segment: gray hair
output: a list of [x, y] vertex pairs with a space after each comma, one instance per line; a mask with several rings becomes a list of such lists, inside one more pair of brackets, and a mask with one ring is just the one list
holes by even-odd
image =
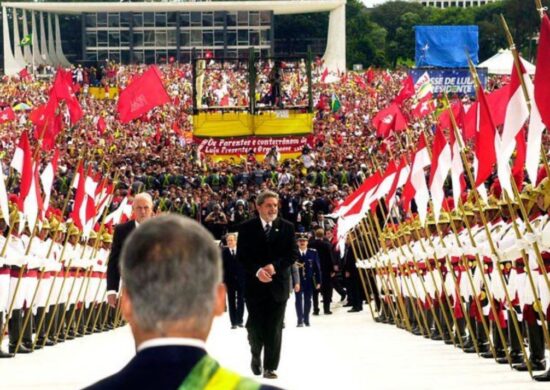
[[140, 192], [142, 193], [138, 193], [134, 198], [134, 203], [136, 203], [136, 201], [141, 199], [147, 201], [152, 207], [153, 203], [153, 200], [150, 194], [146, 192]]
[[266, 199], [271, 198], [276, 198], [277, 200], [279, 199], [279, 195], [278, 194], [274, 192], [269, 190], [264, 190], [266, 191], [263, 191], [257, 196], [256, 201], [256, 205], [260, 206], [261, 205], [265, 202]]
[[148, 331], [162, 331], [164, 323], [182, 320], [187, 320], [194, 330], [203, 330], [209, 326], [215, 301], [216, 288], [222, 279], [222, 274], [220, 253], [211, 234], [196, 221], [174, 214], [169, 214], [150, 219], [139, 226], [126, 241], [121, 254], [121, 274], [123, 284], [131, 300], [136, 321], [141, 329]]
[[228, 233], [227, 233], [225, 237], [226, 239], [232, 236], [236, 241], [238, 238], [238, 233], [236, 232], [230, 232]]

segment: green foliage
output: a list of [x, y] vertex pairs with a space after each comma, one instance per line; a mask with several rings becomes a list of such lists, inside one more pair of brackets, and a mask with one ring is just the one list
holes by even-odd
[[[481, 61], [493, 55], [500, 49], [508, 46], [500, 18], [501, 14], [505, 17], [517, 47], [529, 58], [535, 53], [533, 37], [537, 34], [540, 24], [533, 0], [504, 0], [483, 6], [464, 8], [452, 7], [444, 9], [423, 6], [418, 3], [406, 1], [390, 1], [372, 8], [367, 8], [358, 0], [348, 0], [346, 7], [347, 61], [349, 67], [356, 63], [360, 63], [364, 66], [393, 67], [413, 63], [415, 46], [414, 25], [479, 25], [479, 57]], [[282, 29], [277, 22], [275, 32], [277, 38], [302, 36], [303, 31], [307, 32], [307, 37], [325, 38], [328, 24], [328, 14], [310, 14], [308, 19], [303, 15], [288, 15], [284, 17], [287, 28]], [[543, 0], [543, 5], [550, 6], [550, 0]], [[283, 17], [278, 15], [275, 21]]]

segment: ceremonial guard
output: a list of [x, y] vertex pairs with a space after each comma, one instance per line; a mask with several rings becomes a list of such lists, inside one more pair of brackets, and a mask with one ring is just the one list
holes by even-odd
[[320, 268], [319, 257], [316, 249], [308, 248], [308, 237], [306, 233], [297, 233], [297, 240], [299, 255], [296, 265], [300, 276], [300, 291], [295, 292], [296, 300], [295, 304], [298, 322], [297, 327], [310, 326], [309, 316], [311, 310], [313, 290], [320, 290], [321, 273]]

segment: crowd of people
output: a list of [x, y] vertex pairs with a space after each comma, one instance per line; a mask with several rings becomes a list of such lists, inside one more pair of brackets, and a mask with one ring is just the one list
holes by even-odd
[[[452, 306], [441, 304], [435, 315], [430, 305], [418, 311], [415, 302], [427, 296], [399, 293], [407, 284], [406, 280], [396, 285], [389, 268], [371, 264], [364, 270], [355, 267], [356, 259], [387, 257], [387, 250], [398, 247], [393, 236], [410, 234], [410, 230], [392, 232], [383, 252], [376, 256], [379, 244], [375, 238], [350, 240], [341, 254], [334, 245], [334, 220], [329, 216], [352, 191], [376, 171], [383, 171], [389, 162], [412, 152], [421, 133], [427, 135], [429, 144], [437, 121], [435, 114], [410, 120], [408, 130], [385, 138], [378, 137], [372, 120], [377, 113], [388, 106], [399, 93], [407, 76], [406, 71], [369, 70], [365, 72], [347, 72], [332, 76], [340, 78], [337, 83], [327, 83], [320, 61], [314, 64], [312, 85], [314, 113], [313, 134], [297, 158], [283, 159], [275, 148], [265, 155], [250, 153], [240, 159], [216, 160], [205, 154], [189, 136], [192, 132], [193, 92], [191, 65], [173, 63], [160, 66], [166, 90], [172, 101], [127, 124], [118, 121], [116, 115], [116, 99], [94, 97], [90, 88], [122, 89], [146, 69], [145, 65], [126, 65], [107, 63], [97, 69], [77, 67], [72, 70], [76, 92], [85, 117], [73, 126], [69, 126], [69, 115], [65, 119], [65, 129], [58, 137], [56, 144], [60, 157], [48, 214], [65, 223], [73, 204], [70, 186], [81, 156], [95, 172], [116, 180], [115, 193], [109, 211], [115, 210], [133, 194], [145, 191], [151, 195], [155, 213], [175, 212], [197, 220], [229, 248], [228, 257], [238, 238], [233, 234], [240, 224], [256, 214], [255, 198], [260, 191], [274, 190], [280, 197], [280, 215], [294, 225], [301, 255], [292, 284], [297, 296], [298, 326], [310, 325], [309, 312], [311, 299], [314, 314], [319, 314], [319, 295], [323, 301], [323, 313], [330, 314], [333, 288], [346, 300], [351, 312], [362, 311], [365, 300], [371, 305], [374, 300], [382, 321], [398, 323], [416, 333], [453, 342], [481, 353], [490, 344], [494, 357], [504, 357], [497, 339], [491, 344], [486, 324], [468, 324], [470, 339], [466, 338], [466, 322], [451, 324], [443, 316]], [[29, 75], [22, 78], [5, 78], [0, 86], [0, 110], [9, 106], [16, 110], [16, 119], [0, 123], [1, 156], [9, 192], [17, 195], [18, 179], [8, 170], [21, 132], [31, 128], [29, 120], [30, 110], [46, 101], [51, 81]], [[307, 96], [305, 63], [259, 64], [255, 99], [258, 104], [274, 108], [307, 107]], [[202, 109], [238, 109], [249, 105], [248, 70], [246, 64], [217, 63], [212, 60], [202, 68], [200, 91]], [[236, 283], [231, 294], [236, 306], [231, 308], [232, 327], [243, 325], [243, 305], [237, 298], [241, 285]], [[488, 90], [496, 89], [508, 82], [506, 76], [489, 79]], [[412, 99], [402, 103], [402, 113], [410, 119], [416, 102]], [[399, 209], [393, 216], [397, 224], [409, 216]], [[412, 273], [412, 269], [394, 271], [401, 280]], [[59, 215], [68, 196], [70, 200], [65, 215]], [[461, 99], [467, 109], [471, 98], [466, 96]], [[439, 300], [444, 295], [433, 293], [431, 301]], [[463, 298], [471, 306], [474, 294]], [[99, 131], [99, 120], [105, 122], [105, 128]], [[510, 351], [519, 364], [517, 351]], [[446, 185], [445, 192], [451, 194], [451, 185]], [[533, 363], [540, 362], [540, 357], [532, 357]], [[42, 155], [46, 162], [51, 151]]]

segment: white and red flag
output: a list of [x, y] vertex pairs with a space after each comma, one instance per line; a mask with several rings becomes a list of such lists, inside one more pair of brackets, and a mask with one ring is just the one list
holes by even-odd
[[519, 67], [522, 75], [519, 75], [514, 66], [512, 70], [510, 86], [510, 94], [508, 98], [504, 124], [501, 137], [497, 137], [498, 150], [497, 157], [497, 173], [502, 190], [507, 192], [508, 196], [512, 199], [514, 198], [511, 182], [510, 160], [516, 148], [516, 138], [524, 126], [529, 116], [529, 108], [523, 91], [520, 77], [524, 80], [530, 78], [520, 61]]
[[539, 37], [539, 44], [537, 54], [536, 68], [534, 82], [534, 92], [530, 99], [532, 103], [529, 124], [526, 153], [529, 157], [526, 161], [526, 170], [531, 183], [536, 184], [541, 149], [542, 135], [544, 128], [550, 126], [550, 75], [548, 71], [550, 68], [550, 20], [547, 14], [544, 12], [541, 22], [541, 27]]
[[441, 128], [437, 127], [433, 142], [432, 155], [432, 162], [429, 182], [432, 201], [432, 206], [435, 220], [438, 221], [443, 200], [445, 196], [444, 189], [444, 185], [451, 167], [451, 148]]
[[424, 135], [422, 134], [419, 139], [418, 144], [418, 148], [414, 156], [410, 173], [407, 182], [404, 187], [401, 200], [404, 211], [407, 212], [410, 208], [411, 201], [414, 197], [417, 207], [417, 212], [421, 222], [424, 226], [427, 213], [427, 208], [429, 201], [429, 193], [426, 181], [425, 168], [429, 166], [431, 162], [427, 145]]

